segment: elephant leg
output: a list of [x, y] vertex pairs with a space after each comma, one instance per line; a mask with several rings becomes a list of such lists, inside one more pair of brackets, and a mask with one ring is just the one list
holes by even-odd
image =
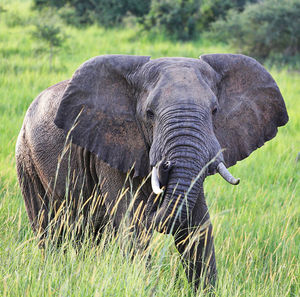
[[108, 223], [111, 226], [115, 236], [120, 236], [130, 241], [129, 243], [124, 240], [125, 245], [129, 244], [132, 248], [133, 255], [138, 251], [142, 251], [146, 250], [152, 235], [152, 230], [146, 230], [145, 213], [146, 203], [148, 198], [147, 193], [142, 190], [140, 186], [142, 182], [142, 179], [129, 177], [125, 174], [120, 172], [116, 169], [112, 168], [100, 160], [97, 167], [98, 172], [97, 173], [100, 177], [101, 191], [105, 198], [104, 202], [106, 210], [106, 215]]
[[140, 187], [142, 183], [140, 179], [136, 178], [129, 181], [132, 187], [132, 195], [130, 194], [127, 198], [128, 203], [127, 207], [125, 229], [125, 235], [130, 239], [130, 243], [131, 248], [132, 258], [137, 254], [141, 255], [146, 256], [149, 261], [149, 257], [150, 258], [148, 249], [153, 233], [153, 228], [148, 228], [146, 219], [147, 219], [146, 213], [147, 201], [149, 196], [148, 191], [144, 189], [144, 186]]
[[196, 290], [203, 281], [203, 288], [209, 290], [215, 284], [217, 273], [214, 246], [212, 232], [212, 228], [206, 203], [203, 196], [198, 198], [198, 199], [192, 214], [193, 221], [189, 224], [190, 226], [180, 228], [174, 235], [176, 247], [180, 254], [189, 282], [193, 282]]

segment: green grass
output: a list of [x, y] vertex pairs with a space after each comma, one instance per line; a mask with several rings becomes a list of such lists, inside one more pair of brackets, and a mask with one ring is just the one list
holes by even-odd
[[[38, 248], [36, 239], [29, 226], [24, 204], [17, 182], [14, 157], [15, 142], [28, 106], [39, 92], [56, 82], [69, 78], [77, 67], [86, 60], [96, 55], [117, 53], [124, 54], [150, 55], [154, 58], [165, 56], [198, 57], [201, 53], [235, 52], [227, 46], [203, 40], [185, 43], [167, 41], [163, 36], [149, 37], [144, 33], [138, 33], [133, 29], [120, 29], [106, 30], [94, 26], [82, 29], [64, 28], [69, 37], [64, 47], [55, 57], [54, 69], [50, 71], [47, 55], [38, 55], [36, 51], [38, 44], [32, 38], [30, 33], [33, 29], [31, 21], [35, 16], [29, 9], [30, 1], [4, 1], [3, 5], [8, 11], [0, 15], [0, 224], [0, 296], [189, 296], [192, 292], [187, 282], [171, 237], [157, 234], [151, 244], [153, 256], [149, 268], [144, 257], [138, 256], [132, 261], [127, 249], [121, 250], [122, 241], [113, 240], [107, 245], [103, 240], [97, 248], [87, 240], [79, 252], [67, 241], [65, 249], [46, 249], [44, 256]], [[269, 69], [277, 82], [285, 99], [290, 118], [288, 125], [280, 129], [276, 138], [230, 170], [243, 181], [238, 187], [229, 186], [218, 176], [209, 177], [205, 184], [206, 196], [213, 222], [219, 278], [216, 296], [299, 296], [299, 253], [300, 249], [299, 224], [299, 176], [299, 163], [296, 159], [300, 146], [300, 104], [300, 73]]]

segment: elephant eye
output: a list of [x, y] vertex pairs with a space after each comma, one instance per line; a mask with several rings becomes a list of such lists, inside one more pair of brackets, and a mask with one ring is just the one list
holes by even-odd
[[147, 118], [149, 119], [153, 119], [154, 118], [154, 114], [152, 110], [148, 109], [146, 113], [147, 114]]
[[212, 109], [212, 113], [213, 115], [216, 114], [217, 110], [218, 110], [217, 107], [215, 107]]

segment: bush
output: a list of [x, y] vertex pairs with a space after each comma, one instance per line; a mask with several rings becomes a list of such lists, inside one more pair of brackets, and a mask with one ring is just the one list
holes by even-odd
[[96, 22], [106, 27], [119, 25], [128, 12], [138, 17], [141, 17], [149, 12], [151, 0], [88, 0], [84, 1], [76, 0], [34, 0], [34, 7], [38, 9], [45, 7], [55, 7], [60, 9], [62, 18], [68, 23], [74, 25], [77, 21], [80, 24], [88, 24]]
[[207, 30], [210, 24], [220, 18], [225, 18], [227, 11], [233, 8], [242, 11], [247, 3], [254, 3], [259, 0], [152, 0], [149, 14], [143, 18], [142, 22], [144, 29], [154, 31], [165, 31], [166, 34], [170, 35], [176, 39], [187, 40], [198, 36], [200, 32]]
[[292, 56], [300, 53], [300, 0], [266, 0], [259, 3], [247, 6], [244, 11], [240, 13], [235, 10], [231, 10], [228, 14], [225, 20], [220, 20], [212, 25], [213, 35], [220, 40], [228, 42], [232, 45], [240, 48], [241, 52], [255, 57], [264, 59], [270, 56], [277, 56], [280, 54]]
[[200, 19], [198, 25], [199, 30], [204, 30], [208, 28], [211, 23], [216, 21], [221, 18], [221, 20], [225, 18], [227, 13], [230, 9], [234, 9], [241, 12], [248, 3], [255, 3], [259, 1], [260, 0], [202, 0], [201, 4], [200, 15]]
[[159, 31], [163, 31], [167, 34], [181, 40], [187, 40], [192, 38], [195, 36], [196, 28], [197, 21], [199, 17], [200, 0], [152, 0], [151, 6], [149, 14], [145, 17], [143, 22], [143, 26], [145, 30]]

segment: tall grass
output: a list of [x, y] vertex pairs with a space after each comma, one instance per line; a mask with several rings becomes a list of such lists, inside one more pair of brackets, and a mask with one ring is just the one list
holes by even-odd
[[[14, 147], [26, 110], [33, 99], [40, 91], [57, 82], [69, 78], [77, 67], [92, 56], [115, 53], [143, 55], [150, 55], [154, 58], [162, 56], [174, 56], [197, 57], [202, 53], [235, 52], [227, 46], [200, 39], [194, 42], [184, 43], [167, 41], [163, 36], [149, 37], [130, 28], [105, 30], [96, 26], [80, 29], [65, 27], [66, 33], [69, 37], [64, 47], [55, 57], [54, 69], [50, 72], [47, 55], [37, 54], [38, 43], [31, 38], [33, 12], [29, 11], [30, 1], [12, 1], [4, 0], [3, 5], [7, 12], [0, 14], [0, 228], [0, 296], [192, 296], [192, 290], [187, 281], [171, 236], [155, 234], [148, 251], [153, 256], [150, 260], [143, 252], [132, 259], [130, 244], [124, 232], [116, 237], [107, 228], [98, 246], [94, 245], [87, 236], [79, 249], [71, 241], [64, 241], [63, 247], [58, 248], [48, 245], [43, 254], [37, 245], [37, 239], [30, 228], [23, 201], [16, 178]], [[283, 70], [269, 69], [277, 82], [285, 99], [290, 118], [288, 125], [280, 129], [277, 137], [231, 169], [234, 175], [241, 178], [241, 184], [236, 187], [228, 186], [218, 175], [207, 178], [205, 190], [214, 228], [218, 274], [217, 296], [299, 296], [299, 242], [299, 164], [296, 160], [300, 145], [299, 133], [300, 129], [300, 73]]]

